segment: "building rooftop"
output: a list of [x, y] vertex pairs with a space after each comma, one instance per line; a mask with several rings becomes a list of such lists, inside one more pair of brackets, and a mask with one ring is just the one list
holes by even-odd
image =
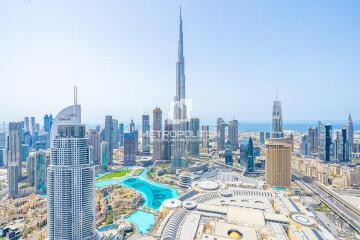
[[[215, 240], [254, 239], [283, 240], [290, 239], [287, 230], [292, 225], [295, 236], [331, 236], [331, 234], [324, 229], [318, 228], [315, 220], [307, 215], [307, 211], [297, 199], [289, 196], [282, 192], [234, 187], [229, 188], [220, 188], [209, 191], [200, 192], [190, 197], [179, 206], [168, 213], [163, 219], [156, 233], [162, 240]], [[297, 230], [310, 227], [315, 230]], [[214, 183], [223, 184], [220, 180]], [[210, 187], [214, 182], [209, 182]], [[307, 239], [305, 238], [293, 238], [296, 239]], [[226, 190], [226, 194], [222, 193]]]

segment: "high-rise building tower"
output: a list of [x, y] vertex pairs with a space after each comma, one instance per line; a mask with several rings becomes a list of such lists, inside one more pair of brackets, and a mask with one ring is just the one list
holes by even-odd
[[37, 129], [36, 130], [36, 126], [35, 117], [31, 117], [30, 120], [30, 125], [31, 123], [30, 127], [31, 133], [35, 133]]
[[0, 166], [7, 166], [5, 152], [6, 154], [6, 133], [1, 131], [0, 132]]
[[337, 159], [340, 161], [345, 162], [349, 161], [349, 149], [350, 151], [347, 133], [347, 128], [345, 127], [344, 126], [341, 130], [340, 134], [338, 134], [337, 143], [337, 148], [338, 146], [337, 153]]
[[181, 7], [180, 9], [180, 18], [179, 29], [178, 50], [178, 59], [176, 63], [176, 94], [175, 99], [176, 101], [180, 101], [185, 99], [185, 61], [184, 57], [183, 38], [182, 22]]
[[113, 161], [113, 121], [112, 116], [109, 116], [109, 115], [105, 117], [105, 123], [104, 140], [107, 142], [108, 146], [107, 151], [108, 149], [107, 159], [109, 164], [111, 164]]
[[46, 176], [47, 176], [46, 172], [47, 168], [47, 158], [49, 157], [50, 153], [49, 151], [40, 150], [36, 152], [36, 158], [37, 160], [35, 164], [35, 185], [36, 193], [41, 194], [45, 194], [47, 191]]
[[131, 132], [134, 133], [135, 137], [135, 153], [138, 153], [139, 151], [139, 140], [138, 142], [139, 135], [139, 131], [140, 130], [136, 129], [133, 131]]
[[125, 133], [124, 136], [124, 161], [123, 165], [126, 166], [131, 166], [135, 165], [136, 157], [136, 138], [137, 136], [135, 132], [131, 132], [129, 133]]
[[41, 194], [45, 194], [46, 192], [46, 151], [42, 150], [38, 150], [40, 151], [32, 152], [30, 153], [28, 158], [27, 163], [28, 181], [30, 185], [35, 187], [36, 191], [36, 193]]
[[300, 148], [300, 153], [305, 156], [308, 155], [308, 148], [309, 150], [308, 143], [308, 135], [304, 134], [306, 135], [302, 135], [301, 137]]
[[112, 120], [113, 122], [113, 133], [112, 131], [113, 135], [113, 149], [117, 149], [118, 147], [119, 141], [119, 137], [118, 120], [114, 119]]
[[346, 127], [347, 131], [347, 137], [349, 152], [349, 161], [352, 161], [352, 154], [354, 147], [354, 127], [352, 119], [351, 114], [349, 114], [347, 123]]
[[26, 132], [30, 131], [30, 126], [29, 117], [25, 117], [24, 120], [24, 131]]
[[190, 128], [191, 136], [189, 140], [190, 150], [190, 155], [194, 157], [199, 157], [200, 151], [199, 153], [200, 147], [199, 131], [200, 129], [200, 122], [199, 118], [191, 118], [190, 121]]
[[252, 137], [250, 137], [248, 143], [248, 148], [247, 155], [248, 153], [247, 160], [247, 171], [249, 172], [253, 172], [255, 169], [254, 159], [254, 155], [253, 142]]
[[108, 145], [106, 141], [102, 141], [100, 146], [101, 150], [101, 161], [100, 159], [101, 168], [104, 172], [105, 171], [108, 169], [108, 159], [107, 161], [108, 153]]
[[93, 164], [95, 164], [99, 165], [100, 163], [100, 137], [98, 132], [94, 129], [88, 129], [86, 133], [86, 137], [90, 139], [90, 144], [92, 153], [91, 154], [93, 157]]
[[161, 145], [163, 150], [162, 153], [162, 159], [165, 160], [171, 160], [172, 154], [172, 147], [173, 141], [172, 143], [173, 138], [171, 137], [171, 133], [173, 130], [173, 126], [171, 122], [167, 119], [166, 121], [165, 119], [164, 129], [163, 144]]
[[123, 146], [124, 142], [124, 123], [120, 123], [119, 126], [119, 146]]
[[264, 131], [260, 131], [259, 134], [259, 141], [260, 145], [264, 145], [265, 143], [265, 139], [266, 141], [265, 136], [265, 132]]
[[201, 140], [202, 148], [205, 148], [206, 150], [206, 152], [208, 152], [209, 146], [209, 126], [207, 125], [203, 125], [201, 129], [202, 129], [201, 134]]
[[50, 115], [46, 114], [44, 117], [44, 131], [48, 133], [50, 133], [51, 127], [53, 120], [53, 118], [51, 114]]
[[48, 168], [48, 175], [47, 179], [48, 191], [48, 238], [51, 240], [65, 239], [78, 240], [88, 240], [96, 238], [95, 224], [96, 220], [95, 207], [95, 170], [89, 159], [89, 139], [85, 138], [85, 126], [81, 124], [81, 106], [77, 104], [77, 96], [75, 87], [75, 104], [62, 110], [55, 118], [51, 132], [53, 135], [51, 136], [52, 142], [50, 164]]
[[[138, 144], [139, 146], [138, 142], [139, 132], [135, 127], [135, 124], [133, 119], [131, 119], [130, 126], [130, 133], [134, 133], [135, 137], [135, 149], [136, 151], [134, 152], [138, 153], [139, 149]], [[124, 137], [125, 139], [125, 136]], [[125, 142], [124, 143], [125, 145]]]
[[22, 176], [21, 173], [21, 158], [20, 154], [21, 144], [21, 122], [9, 122], [9, 128], [7, 146], [7, 168], [8, 190], [8, 196], [12, 198], [17, 196], [18, 192], [18, 183]]
[[0, 149], [0, 167], [6, 166], [5, 153], [6, 152], [5, 149], [1, 148]]
[[225, 150], [224, 154], [225, 158], [225, 164], [228, 165], [233, 165], [232, 150], [232, 143], [231, 145], [230, 141], [227, 141], [225, 146]]
[[162, 111], [160, 108], [156, 107], [153, 111], [153, 136], [154, 134], [153, 143], [153, 160], [158, 160], [162, 159]]
[[130, 126], [130, 130], [128, 131], [133, 132], [135, 129], [135, 124], [133, 119], [131, 119]]
[[217, 118], [217, 150], [219, 151], [223, 151], [225, 148], [225, 129], [226, 125], [223, 119], [221, 118]]
[[273, 104], [272, 119], [272, 127], [271, 138], [282, 138], [284, 137], [283, 130], [283, 125], [282, 112], [281, 101], [279, 101], [276, 97], [276, 99]]
[[307, 139], [306, 137], [307, 143], [307, 149], [306, 151], [308, 155], [317, 155], [318, 153], [319, 146], [319, 142], [318, 135], [319, 137], [318, 128], [314, 127], [310, 127], [308, 128]]
[[228, 127], [228, 139], [232, 145], [233, 147], [233, 151], [236, 151], [238, 148], [239, 143], [238, 142], [238, 122], [237, 120], [233, 120], [229, 122]]
[[5, 132], [1, 132], [0, 130], [0, 149], [6, 148], [6, 134]]
[[291, 184], [291, 145], [288, 139], [273, 138], [275, 139], [270, 139], [266, 140], [266, 155], [265, 168], [266, 172], [265, 174], [266, 182], [269, 186], [274, 187], [285, 187], [290, 188]]
[[332, 125], [327, 124], [323, 124], [320, 120], [318, 123], [318, 132], [319, 130], [318, 136], [319, 142], [318, 153], [319, 159], [326, 162], [330, 162], [332, 154], [331, 154], [334, 149], [333, 150], [332, 143]]
[[143, 114], [142, 117], [142, 153], [146, 155], [150, 154], [150, 124], [149, 115], [147, 114]]
[[185, 94], [185, 66], [183, 42], [182, 18], [181, 13], [181, 7], [180, 10], [179, 36], [178, 45], [178, 59], [176, 63], [176, 94], [174, 98], [174, 114], [173, 129], [175, 133], [174, 148], [172, 159], [172, 170], [175, 171], [180, 168], [186, 167], [188, 163], [186, 157], [187, 152], [186, 149], [187, 142], [184, 134], [188, 129], [188, 124], [189, 126]]
[[30, 153], [27, 159], [27, 165], [26, 163], [27, 171], [27, 179], [30, 186], [34, 186], [35, 184], [35, 170], [36, 156], [36, 152], [31, 152], [33, 153]]

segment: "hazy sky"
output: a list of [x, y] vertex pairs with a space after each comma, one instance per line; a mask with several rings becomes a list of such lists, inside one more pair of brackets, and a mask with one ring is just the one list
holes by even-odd
[[[350, 111], [355, 119], [360, 119], [360, 1], [312, 1], [291, 1], [187, 0], [181, 2], [183, 11], [185, 64], [187, 95], [193, 102], [193, 115], [207, 121], [214, 121], [218, 115], [229, 121], [234, 117], [241, 121], [256, 120], [270, 120], [272, 103], [277, 90], [283, 105], [284, 119], [289, 120], [347, 119], [347, 115]], [[105, 114], [110, 114], [121, 121], [128, 121], [133, 117], [138, 120], [143, 112], [151, 113], [156, 104], [166, 112], [175, 93], [175, 64], [177, 56], [179, 1], [165, 0], [115, 0], [79, 1], [1, 0], [0, 8], [0, 121], [21, 120], [26, 115], [43, 116], [46, 112], [55, 114], [73, 101], [72, 94], [73, 85], [78, 85], [79, 98], [83, 111], [83, 121], [90, 123], [103, 123]]]

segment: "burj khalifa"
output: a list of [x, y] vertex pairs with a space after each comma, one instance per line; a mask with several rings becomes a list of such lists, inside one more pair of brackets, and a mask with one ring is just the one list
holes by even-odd
[[176, 92], [175, 101], [178, 101], [185, 100], [185, 66], [183, 50], [183, 39], [182, 22], [181, 7], [180, 10], [180, 16], [179, 31], [178, 50], [178, 59], [176, 63]]
[[172, 169], [175, 171], [180, 168], [187, 167], [186, 152], [187, 146], [186, 133], [188, 129], [188, 123], [189, 125], [187, 110], [185, 94], [185, 66], [183, 50], [183, 36], [182, 23], [181, 6], [180, 8], [180, 18], [179, 29], [178, 52], [178, 59], [176, 63], [176, 94], [174, 98], [174, 115], [173, 128], [175, 133], [175, 137], [173, 146], [172, 163]]

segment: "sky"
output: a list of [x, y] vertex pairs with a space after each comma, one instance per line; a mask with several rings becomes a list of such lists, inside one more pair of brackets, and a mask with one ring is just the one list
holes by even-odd
[[155, 106], [162, 107], [165, 118], [175, 93], [175, 83], [179, 14], [179, 5], [182, 5], [186, 83], [186, 94], [192, 101], [192, 116], [207, 122], [216, 122], [216, 117], [221, 116], [227, 121], [235, 118], [241, 121], [270, 121], [273, 101], [277, 92], [282, 103], [284, 120], [346, 120], [349, 112], [355, 121], [360, 119], [360, 1], [341, 1], [321, 0], [287, 1], [189, 0], [180, 1], [166, 0], [80, 0], [76, 1], [14, 0], [1, 0], [0, 5], [0, 121], [19, 121], [25, 116], [41, 117], [46, 113], [57, 114], [60, 110], [73, 102], [73, 86], [78, 85], [78, 101], [82, 106], [83, 121], [90, 123], [103, 123], [105, 114], [126, 122], [133, 118], [138, 121], [143, 113], [151, 113]]

